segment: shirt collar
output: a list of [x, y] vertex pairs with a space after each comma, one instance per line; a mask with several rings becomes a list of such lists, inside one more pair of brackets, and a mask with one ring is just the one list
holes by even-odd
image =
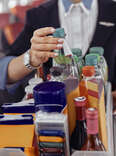
[[[70, 1], [72, 0], [61, 0], [63, 1], [64, 9], [65, 7], [65, 12], [67, 12], [72, 4], [74, 4]], [[93, 0], [82, 0], [81, 2], [83, 3], [85, 7], [89, 10], [91, 9], [91, 7]]]

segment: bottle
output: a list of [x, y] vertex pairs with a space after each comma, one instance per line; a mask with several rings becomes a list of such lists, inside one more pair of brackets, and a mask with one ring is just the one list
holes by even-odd
[[81, 150], [88, 151], [105, 151], [105, 148], [101, 141], [99, 137], [98, 126], [98, 113], [97, 109], [93, 108], [89, 108], [86, 112], [86, 116], [87, 128], [87, 138], [86, 142], [81, 149]]
[[57, 51], [59, 54], [58, 58], [57, 56], [55, 60], [58, 64], [62, 64], [67, 65], [68, 64], [69, 65], [70, 64], [74, 66], [75, 66], [75, 69], [77, 73], [77, 77], [78, 75], [78, 70], [76, 68], [76, 64], [74, 58], [73, 59], [73, 54], [65, 38], [66, 35], [65, 32], [64, 28], [57, 28], [55, 32], [53, 33], [53, 37], [57, 37], [62, 38], [64, 39], [63, 48], [61, 50], [57, 50]]
[[59, 54], [59, 55], [53, 59], [53, 63], [56, 67], [56, 63], [58, 65], [64, 65], [72, 63], [70, 62], [72, 61], [70, 55], [71, 57], [72, 53], [65, 39], [66, 34], [65, 33], [64, 28], [57, 28], [55, 32], [53, 33], [53, 37], [57, 38], [61, 38], [65, 40], [64, 41], [63, 48], [59, 50], [55, 50], [53, 51]]
[[70, 131], [70, 133], [71, 135], [73, 128], [74, 130], [76, 118], [75, 112], [75, 108], [73, 104], [73, 99], [77, 97], [78, 95], [78, 90], [79, 76], [77, 68], [77, 66], [73, 57], [72, 51], [71, 50], [65, 38], [66, 35], [64, 29], [62, 28], [58, 28], [53, 34], [54, 37], [64, 38], [63, 48], [59, 51], [59, 55], [57, 58], [56, 56], [54, 60], [60, 67], [63, 66], [63, 74], [64, 82], [66, 87], [65, 91], [66, 91], [68, 112], [69, 120], [68, 119], [69, 123], [68, 122]]
[[100, 68], [102, 68], [102, 70], [104, 77], [105, 83], [108, 79], [108, 66], [106, 61], [103, 55], [104, 53], [104, 49], [101, 47], [93, 47], [91, 48], [90, 48], [89, 52], [93, 54], [94, 53], [95, 54], [99, 54], [100, 58], [99, 63]]
[[104, 82], [104, 78], [103, 73], [101, 68], [99, 68], [98, 63], [100, 58], [99, 55], [95, 54], [88, 54], [87, 56], [86, 54], [85, 61], [85, 65], [88, 66], [94, 66], [95, 68], [95, 77], [99, 79], [99, 78], [103, 78], [102, 79]]
[[[54, 37], [57, 37], [64, 38], [63, 48], [59, 51], [59, 56], [55, 58], [57, 59], [54, 60], [58, 60], [56, 62], [60, 64], [60, 67], [63, 67], [63, 75], [65, 82], [64, 82], [66, 86], [66, 94], [68, 91], [68, 93], [73, 90], [75, 89], [75, 85], [77, 87], [79, 79], [78, 69], [77, 68], [75, 60], [74, 60], [72, 52], [66, 40], [65, 39], [66, 34], [65, 33], [64, 28], [58, 28], [53, 34]], [[72, 85], [69, 85], [69, 83], [72, 83]]]
[[74, 150], [80, 150], [84, 144], [86, 140], [87, 135], [86, 132], [86, 122], [85, 118], [86, 102], [86, 97], [82, 96], [84, 97], [78, 97], [74, 99], [74, 101], [76, 112], [76, 126], [71, 136], [71, 148]]
[[87, 81], [93, 79], [95, 74], [95, 67], [93, 66], [84, 66], [82, 69], [82, 75], [83, 77], [79, 84], [79, 88], [80, 96], [85, 96], [87, 101], [87, 103], [86, 107], [88, 108], [89, 107], [88, 96], [88, 90]]
[[78, 48], [73, 48], [72, 50], [73, 56], [77, 65], [77, 66], [79, 73], [80, 78], [81, 78], [82, 70], [83, 65], [84, 67], [84, 61], [82, 57], [82, 50]]

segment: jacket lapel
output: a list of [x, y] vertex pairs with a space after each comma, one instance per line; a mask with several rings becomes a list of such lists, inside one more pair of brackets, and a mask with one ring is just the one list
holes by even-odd
[[102, 0], [98, 0], [98, 15], [96, 27], [94, 35], [92, 41], [90, 45], [91, 47], [94, 46], [103, 46], [103, 48], [106, 42], [110, 36], [111, 33], [113, 32], [115, 24], [114, 25], [115, 21], [113, 19], [111, 14], [113, 13], [110, 14], [110, 10], [112, 12], [110, 8], [110, 5], [111, 1]]

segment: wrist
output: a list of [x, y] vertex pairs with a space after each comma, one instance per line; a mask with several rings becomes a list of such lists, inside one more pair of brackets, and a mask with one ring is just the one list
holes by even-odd
[[30, 70], [34, 70], [40, 67], [41, 65], [40, 63], [38, 66], [34, 66], [31, 64], [30, 51], [31, 50], [29, 50], [25, 52], [24, 55], [24, 63], [25, 67], [29, 69]]

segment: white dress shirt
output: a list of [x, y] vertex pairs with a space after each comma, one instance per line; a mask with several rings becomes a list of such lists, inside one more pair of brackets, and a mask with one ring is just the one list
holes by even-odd
[[98, 11], [98, 7], [97, 0], [93, 0], [92, 2], [91, 9], [86, 8], [86, 6], [82, 3], [84, 2], [80, 2], [76, 4], [71, 4], [67, 12], [66, 13], [64, 5], [62, 1], [63, 0], [59, 0], [58, 2], [59, 10], [59, 16], [61, 27], [63, 27], [65, 29], [66, 35], [66, 39], [68, 43], [70, 48], [80, 48], [82, 51], [83, 56], [85, 55], [88, 49], [94, 33], [96, 26]]

